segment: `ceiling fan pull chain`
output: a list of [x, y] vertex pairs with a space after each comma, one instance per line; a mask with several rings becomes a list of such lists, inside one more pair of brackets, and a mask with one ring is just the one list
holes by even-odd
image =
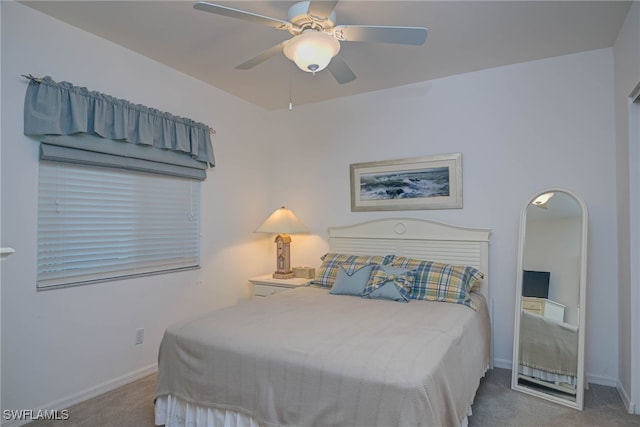
[[292, 64], [290, 61], [289, 66], [289, 99], [288, 110], [291, 111], [293, 110], [292, 97]]

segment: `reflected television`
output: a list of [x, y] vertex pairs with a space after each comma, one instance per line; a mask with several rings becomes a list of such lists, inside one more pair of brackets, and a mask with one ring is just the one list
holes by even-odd
[[522, 292], [522, 296], [529, 297], [548, 298], [549, 290], [550, 272], [540, 271], [524, 270], [523, 273]]

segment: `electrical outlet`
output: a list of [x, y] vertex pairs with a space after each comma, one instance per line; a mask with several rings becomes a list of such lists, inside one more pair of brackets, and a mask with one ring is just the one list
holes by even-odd
[[144, 329], [142, 328], [138, 328], [140, 329], [136, 329], [135, 340], [135, 345], [139, 345], [143, 343], [144, 339]]

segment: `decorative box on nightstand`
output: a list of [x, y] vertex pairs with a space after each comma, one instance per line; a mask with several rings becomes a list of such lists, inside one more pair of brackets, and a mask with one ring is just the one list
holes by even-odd
[[266, 297], [298, 287], [307, 285], [310, 279], [304, 278], [278, 279], [273, 278], [271, 274], [255, 277], [248, 280], [252, 284], [253, 292], [253, 296], [260, 297]]
[[315, 269], [316, 268], [300, 266], [302, 267], [293, 267], [292, 269], [296, 278], [304, 278], [310, 280], [314, 278], [315, 276]]

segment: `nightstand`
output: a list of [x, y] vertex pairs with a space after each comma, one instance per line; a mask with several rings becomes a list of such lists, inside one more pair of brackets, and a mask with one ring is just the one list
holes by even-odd
[[278, 279], [273, 278], [271, 274], [255, 277], [248, 280], [252, 284], [253, 296], [260, 297], [266, 297], [301, 286], [307, 285], [311, 279], [302, 278]]
[[565, 306], [549, 299], [532, 297], [522, 297], [523, 310], [525, 310], [538, 315], [555, 320], [559, 322], [564, 322]]

